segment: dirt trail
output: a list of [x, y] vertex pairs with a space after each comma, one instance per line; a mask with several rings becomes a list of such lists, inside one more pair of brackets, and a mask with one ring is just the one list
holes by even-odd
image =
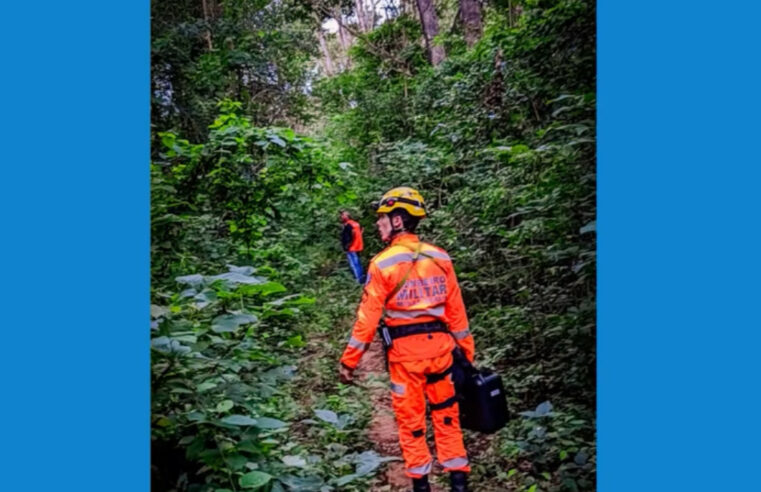
[[[377, 337], [363, 357], [359, 366], [357, 375], [364, 386], [368, 388], [374, 411], [368, 432], [369, 439], [374, 443], [374, 448], [380, 455], [401, 457], [401, 451], [398, 441], [398, 432], [391, 405], [391, 400], [383, 348], [381, 343]], [[404, 466], [402, 461], [386, 462], [385, 470], [371, 488], [371, 492], [398, 492], [411, 490], [411, 481], [404, 473]], [[445, 492], [445, 490], [431, 481], [432, 492]]]

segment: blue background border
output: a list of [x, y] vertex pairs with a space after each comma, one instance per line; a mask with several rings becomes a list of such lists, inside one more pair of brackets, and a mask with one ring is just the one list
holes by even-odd
[[[728, 490], [756, 483], [759, 432], [754, 413], [759, 391], [759, 239], [759, 87], [759, 3], [747, 1], [724, 5], [705, 1], [681, 1], [642, 5], [606, 0], [598, 3], [599, 143], [599, 303], [598, 422], [600, 491], [687, 490]], [[0, 294], [3, 391], [0, 407], [2, 490], [148, 491], [149, 487], [149, 355], [148, 345], [149, 293], [149, 3], [143, 2], [12, 2], [3, 6], [3, 102], [0, 195], [3, 221]]]
[[123, 2], [6, 2], [2, 8], [2, 75], [3, 95], [0, 194], [2, 215], [0, 372], [3, 380], [0, 397], [0, 471], [0, 491], [149, 491], [149, 161], [149, 1]]
[[722, 4], [704, 1], [678, 1], [643, 4], [607, 0], [598, 2], [598, 481], [599, 491], [679, 491], [761, 490], [757, 476], [760, 436], [754, 410], [761, 389], [759, 359], [759, 242], [761, 169], [759, 155], [760, 29], [761, 3], [745, 1]]

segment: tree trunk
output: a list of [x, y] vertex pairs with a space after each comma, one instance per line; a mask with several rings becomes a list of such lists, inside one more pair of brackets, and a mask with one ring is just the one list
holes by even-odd
[[209, 27], [209, 19], [210, 15], [206, 0], [202, 0], [202, 5], [204, 20], [205, 25], [206, 23], [206, 29], [203, 36], [207, 43], [208, 50], [212, 52], [213, 48], [211, 34]]
[[355, 15], [356, 15], [360, 32], [364, 33], [369, 31], [365, 8], [363, 0], [355, 0]]
[[323, 33], [321, 29], [318, 29], [318, 37], [320, 46], [323, 53], [323, 59], [325, 71], [328, 76], [333, 75], [334, 71], [331, 56]]
[[[338, 31], [340, 44], [344, 52], [347, 53], [350, 46], [349, 34], [346, 30], [344, 26], [344, 21], [340, 17], [336, 17], [338, 26]], [[342, 14], [338, 13], [335, 15], [339, 16]]]
[[468, 47], [472, 47], [482, 35], [482, 19], [480, 6], [478, 0], [460, 0], [460, 6], [461, 18], [463, 23], [465, 40]]
[[351, 60], [348, 52], [351, 45], [351, 38], [349, 33], [344, 26], [344, 21], [341, 12], [337, 8], [337, 12], [334, 15], [338, 25], [338, 32], [341, 49], [341, 60], [338, 65], [342, 65], [342, 70], [346, 70], [350, 68], [351, 64]]
[[438, 35], [438, 21], [433, 2], [433, 0], [417, 0], [417, 4], [420, 17], [429, 58], [431, 63], [436, 67], [445, 57], [445, 52], [443, 46], [433, 44], [435, 36]]
[[378, 5], [380, 2], [380, 0], [374, 0], [372, 1], [371, 2], [371, 10], [369, 13], [371, 20], [371, 29], [374, 29], [375, 25], [376, 25], [379, 19], [378, 8], [377, 10]]

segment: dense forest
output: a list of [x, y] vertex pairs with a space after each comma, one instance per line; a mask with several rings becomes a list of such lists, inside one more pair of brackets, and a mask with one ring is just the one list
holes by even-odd
[[413, 186], [426, 197], [430, 216], [420, 224], [420, 237], [449, 251], [456, 268], [476, 345], [476, 362], [502, 374], [512, 419], [495, 435], [464, 433], [472, 464], [471, 487], [477, 491], [592, 491], [596, 484], [595, 413], [596, 182], [595, 167], [595, 2], [582, 0], [153, 0], [151, 8], [151, 290], [152, 490], [157, 491], [329, 491], [405, 490], [388, 472], [400, 459], [381, 445], [371, 429], [381, 406], [373, 396], [388, 390], [386, 373], [370, 369], [355, 386], [338, 382], [338, 360], [348, 338], [361, 293], [341, 250], [339, 211], [348, 210], [365, 228], [364, 266], [383, 246], [374, 231], [374, 203], [389, 187]]

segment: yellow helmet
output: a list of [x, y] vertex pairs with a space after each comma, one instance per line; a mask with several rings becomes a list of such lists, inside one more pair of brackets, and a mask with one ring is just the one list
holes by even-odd
[[425, 206], [423, 197], [417, 190], [407, 187], [398, 187], [387, 191], [376, 205], [376, 212], [380, 214], [387, 214], [396, 209], [402, 209], [406, 211], [411, 215], [415, 217], [422, 218], [426, 216]]

